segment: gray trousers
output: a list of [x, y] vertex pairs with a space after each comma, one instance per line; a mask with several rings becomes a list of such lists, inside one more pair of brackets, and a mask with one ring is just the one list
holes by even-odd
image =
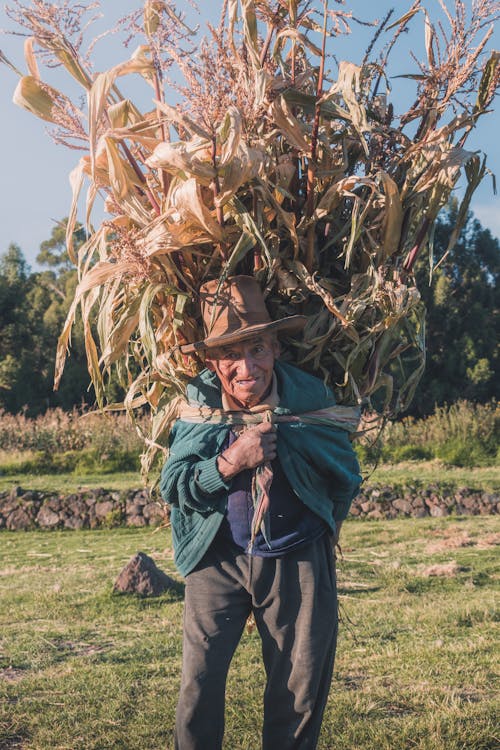
[[182, 680], [176, 716], [175, 750], [221, 750], [224, 730], [225, 686], [230, 662], [241, 637], [248, 615], [253, 612], [262, 643], [262, 653], [267, 679], [265, 692], [262, 743], [263, 750], [312, 750], [316, 747], [333, 672], [337, 632], [337, 602], [334, 560], [330, 536], [324, 534], [320, 539], [281, 557], [265, 558], [243, 554], [234, 544], [209, 550], [199, 565], [186, 578]]

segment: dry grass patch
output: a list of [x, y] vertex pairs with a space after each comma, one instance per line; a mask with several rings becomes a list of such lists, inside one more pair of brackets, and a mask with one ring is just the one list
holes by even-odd
[[438, 576], [451, 577], [456, 576], [460, 573], [467, 572], [469, 568], [459, 565], [455, 560], [446, 563], [436, 564], [422, 568], [420, 572], [420, 575], [428, 577]]

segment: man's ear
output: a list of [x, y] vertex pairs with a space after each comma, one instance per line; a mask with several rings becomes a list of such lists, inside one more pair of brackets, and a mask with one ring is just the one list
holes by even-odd
[[213, 372], [215, 372], [215, 367], [214, 362], [207, 354], [205, 357], [205, 365], [207, 369]]
[[273, 352], [275, 359], [278, 359], [281, 353], [281, 350], [280, 343], [277, 337], [276, 337], [273, 342]]

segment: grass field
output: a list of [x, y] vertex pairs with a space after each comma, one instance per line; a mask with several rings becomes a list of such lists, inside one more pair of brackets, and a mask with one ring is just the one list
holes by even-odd
[[[500, 492], [500, 465], [469, 468], [448, 466], [437, 460], [430, 461], [408, 461], [395, 464], [382, 464], [371, 474], [369, 468], [362, 470], [368, 484], [380, 483], [399, 486], [415, 483], [439, 483], [457, 487], [466, 487], [493, 492]], [[105, 473], [101, 471], [84, 475], [76, 473], [42, 474], [41, 475], [23, 472], [2, 476], [0, 465], [0, 491], [10, 490], [14, 486], [18, 485], [26, 489], [70, 493], [86, 488], [102, 487], [113, 490], [124, 490], [141, 486], [141, 478], [139, 472], [128, 471], [124, 472]]]
[[[500, 537], [500, 518], [492, 517], [346, 522], [342, 541], [344, 557], [338, 568], [342, 621], [336, 669], [319, 748], [325, 750], [490, 750], [499, 746], [495, 675], [495, 586], [498, 582], [495, 554]], [[165, 750], [171, 747], [176, 695], [180, 678], [182, 589], [150, 600], [112, 594], [112, 584], [123, 564], [139, 549], [151, 555], [163, 570], [175, 574], [167, 530], [119, 529], [98, 531], [0, 533], [0, 749], [5, 750]], [[258, 750], [264, 679], [257, 633], [245, 633], [231, 670], [227, 694], [227, 724], [225, 744], [226, 750]], [[441, 565], [441, 575], [429, 575], [431, 565]]]

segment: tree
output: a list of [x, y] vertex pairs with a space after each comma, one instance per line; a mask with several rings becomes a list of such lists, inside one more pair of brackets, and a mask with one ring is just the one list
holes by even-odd
[[18, 406], [17, 399], [17, 386], [30, 363], [20, 354], [29, 338], [26, 323], [26, 303], [25, 294], [29, 270], [19, 245], [11, 244], [6, 252], [0, 258], [0, 405], [8, 409]]
[[447, 258], [443, 258], [450, 235], [456, 223], [457, 204], [454, 200], [441, 215], [437, 224], [434, 243], [434, 263], [444, 260], [434, 272], [431, 285], [429, 282], [429, 270], [422, 261], [417, 271], [418, 284], [427, 309], [427, 364], [410, 411], [416, 415], [428, 414], [437, 405], [453, 402], [460, 398], [483, 402], [499, 396], [498, 385], [500, 381], [500, 360], [498, 343], [500, 296], [500, 242], [470, 214], [456, 245]]
[[[38, 263], [50, 265], [50, 270], [32, 273], [27, 265], [21, 250], [17, 245], [11, 245], [0, 261], [0, 406], [9, 411], [14, 412], [26, 407], [29, 414], [36, 414], [52, 406], [70, 408], [84, 400], [93, 401], [92, 395], [87, 393], [89, 382], [81, 326], [75, 325], [72, 354], [60, 390], [54, 394], [53, 387], [55, 354], [58, 338], [77, 284], [76, 270], [70, 268], [64, 244], [65, 224], [65, 219], [54, 228], [50, 238], [41, 245]], [[75, 238], [76, 247], [82, 242], [81, 229], [78, 226]]]

